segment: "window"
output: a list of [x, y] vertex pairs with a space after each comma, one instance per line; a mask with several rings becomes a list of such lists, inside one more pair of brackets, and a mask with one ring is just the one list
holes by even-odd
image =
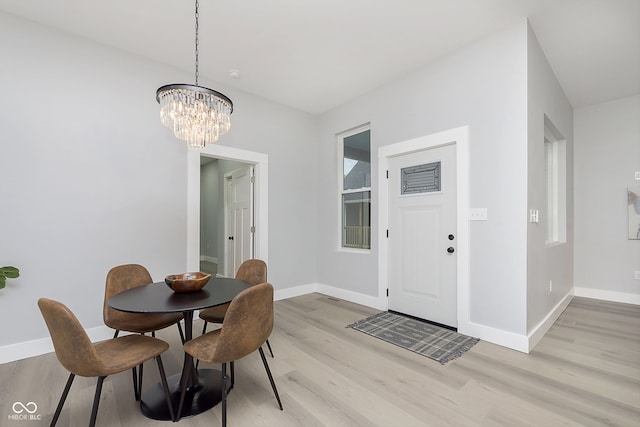
[[551, 246], [566, 242], [566, 142], [563, 137], [550, 120], [545, 115], [544, 150], [544, 157], [546, 200], [545, 219], [546, 217], [546, 233], [545, 242], [547, 246]]
[[432, 192], [437, 192], [441, 191], [441, 162], [435, 162], [431, 163], [414, 166], [401, 168], [401, 195]]
[[371, 197], [370, 128], [366, 126], [340, 135], [338, 139], [340, 158], [342, 169], [340, 182], [341, 212], [342, 229], [341, 246], [345, 248], [370, 249]]

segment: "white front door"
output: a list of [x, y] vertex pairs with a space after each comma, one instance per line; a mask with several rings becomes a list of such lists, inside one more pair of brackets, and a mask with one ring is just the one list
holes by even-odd
[[450, 144], [434, 148], [389, 158], [388, 194], [389, 198], [389, 286], [388, 309], [457, 328], [456, 217], [456, 191], [456, 144]]
[[225, 176], [226, 210], [227, 243], [226, 258], [226, 267], [225, 276], [233, 277], [242, 262], [253, 257], [253, 219], [253, 179], [254, 171], [252, 165], [234, 171]]

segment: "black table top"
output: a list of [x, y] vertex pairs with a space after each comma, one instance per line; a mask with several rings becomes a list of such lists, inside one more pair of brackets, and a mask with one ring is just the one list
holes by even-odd
[[191, 293], [175, 293], [163, 282], [158, 282], [134, 288], [115, 295], [110, 298], [108, 303], [111, 308], [121, 311], [136, 313], [165, 313], [190, 311], [202, 309], [228, 303], [241, 291], [251, 286], [248, 282], [233, 278], [212, 277], [202, 290]]

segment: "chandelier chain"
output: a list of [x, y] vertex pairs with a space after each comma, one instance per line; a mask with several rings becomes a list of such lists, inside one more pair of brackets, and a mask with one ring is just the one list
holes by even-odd
[[233, 111], [233, 103], [227, 96], [214, 90], [199, 85], [199, 0], [195, 0], [195, 85], [185, 84], [171, 84], [160, 87], [156, 92], [156, 99], [160, 105], [160, 119], [162, 124], [172, 129], [175, 136], [187, 142], [190, 148], [204, 149], [206, 143], [215, 142], [222, 135], [229, 131], [231, 124], [230, 115]]
[[199, 1], [197, 0], [195, 2], [195, 85], [198, 86], [199, 72], [199, 23], [198, 25], [199, 17]]

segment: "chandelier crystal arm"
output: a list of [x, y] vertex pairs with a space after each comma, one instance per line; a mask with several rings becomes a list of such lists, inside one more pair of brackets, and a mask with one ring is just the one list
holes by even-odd
[[166, 91], [173, 89], [181, 89], [186, 91], [190, 90], [204, 94], [212, 95], [229, 104], [230, 109], [229, 114], [233, 113], [233, 103], [230, 98], [223, 94], [219, 92], [212, 89], [201, 86], [186, 84], [168, 84], [161, 87], [157, 89], [156, 95], [156, 99], [159, 104], [162, 97]]

